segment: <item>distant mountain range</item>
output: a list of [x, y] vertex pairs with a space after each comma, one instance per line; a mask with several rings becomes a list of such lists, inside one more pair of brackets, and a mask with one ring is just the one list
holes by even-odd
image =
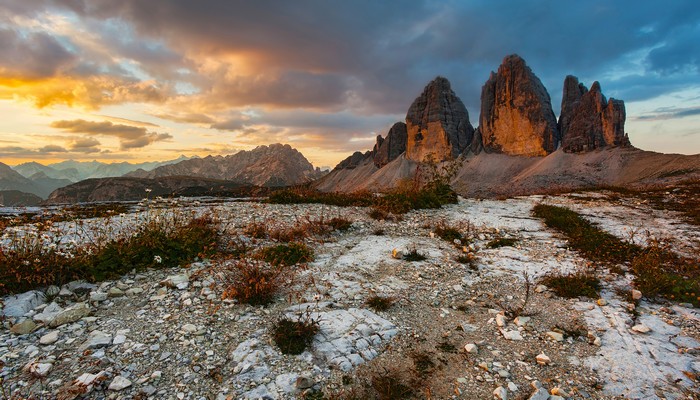
[[[8, 181], [7, 188], [21, 184], [25, 190], [48, 198], [47, 204], [83, 202], [139, 200], [145, 196], [145, 189], [151, 189], [152, 196], [191, 195], [233, 195], [250, 192], [255, 187], [280, 187], [308, 183], [327, 173], [314, 167], [300, 152], [288, 145], [272, 144], [268, 146], [259, 146], [249, 151], [241, 151], [233, 155], [174, 160], [166, 163], [120, 164], [106, 164], [95, 162], [82, 163], [71, 161], [46, 166], [36, 163], [26, 163], [16, 168], [31, 176], [27, 178], [7, 167], [4, 171], [13, 178]], [[98, 176], [126, 172], [124, 177], [107, 177], [84, 179], [74, 183], [66, 177]], [[47, 187], [54, 184], [50, 191]]]
[[314, 169], [313, 165], [298, 151], [287, 144], [272, 144], [268, 146], [259, 146], [249, 151], [241, 151], [232, 155], [224, 156], [210, 156], [182, 161], [174, 164], [157, 167], [151, 171], [138, 170], [127, 174], [128, 177], [153, 178], [171, 176], [190, 176], [224, 180], [257, 186], [270, 187], [277, 187], [301, 184], [310, 182], [325, 174], [318, 168]]
[[520, 56], [506, 56], [497, 72], [492, 72], [482, 89], [479, 125], [476, 129], [471, 124], [466, 107], [453, 91], [447, 78], [439, 77], [429, 83], [408, 109], [405, 121], [396, 123], [385, 137], [378, 136], [374, 148], [364, 153], [356, 152], [338, 164], [331, 173], [313, 183], [318, 190], [351, 192], [359, 190], [382, 191], [394, 187], [402, 180], [414, 178], [423, 165], [432, 162], [459, 162], [451, 183], [457, 192], [465, 196], [490, 197], [535, 194], [607, 186], [644, 187], [672, 184], [682, 180], [700, 179], [700, 155], [663, 154], [639, 150], [633, 147], [625, 130], [625, 107], [623, 101], [605, 98], [597, 81], [589, 89], [572, 76], [566, 76], [559, 119], [554, 115], [548, 91]]

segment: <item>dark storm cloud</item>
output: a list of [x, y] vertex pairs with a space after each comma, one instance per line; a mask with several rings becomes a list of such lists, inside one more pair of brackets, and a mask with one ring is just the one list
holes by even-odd
[[[700, 8], [695, 0], [655, 2], [593, 0], [584, 2], [551, 0], [521, 1], [340, 1], [312, 0], [300, 2], [283, 1], [177, 0], [69, 0], [48, 2], [37, 0], [6, 0], [0, 10], [32, 18], [61, 9], [94, 31], [108, 52], [101, 54], [97, 45], [80, 53], [85, 55], [72, 71], [108, 71], [125, 79], [136, 79], [143, 73], [166, 87], [144, 86], [138, 96], [113, 96], [110, 101], [164, 102], [168, 95], [170, 109], [155, 114], [174, 121], [207, 124], [222, 130], [246, 130], [254, 123], [269, 128], [264, 135], [281, 135], [275, 128], [285, 127], [294, 132], [333, 135], [332, 142], [383, 129], [404, 113], [426, 83], [437, 75], [446, 76], [469, 110], [471, 122], [478, 123], [480, 88], [505, 55], [519, 53], [547, 86], [556, 112], [559, 108], [563, 79], [569, 73], [577, 76], [588, 85], [599, 79], [606, 95], [628, 101], [645, 100], [685, 88], [700, 87]], [[257, 106], [268, 109], [288, 109], [289, 113], [264, 112], [258, 119], [220, 118], [233, 108]], [[27, 65], [44, 66], [49, 73], [60, 70], [70, 58], [61, 59], [59, 49], [43, 63], [39, 57]], [[173, 97], [171, 85], [184, 82], [194, 87], [192, 94]], [[117, 64], [111, 56], [129, 61]]]
[[108, 121], [95, 122], [79, 119], [77, 120], [67, 120], [55, 121], [49, 126], [71, 133], [80, 133], [90, 135], [111, 136], [119, 139], [122, 150], [144, 147], [155, 142], [171, 139], [171, 135], [167, 133], [148, 132], [145, 128], [113, 123]]
[[13, 29], [0, 29], [0, 68], [0, 75], [31, 79], [56, 76], [60, 70], [69, 66], [75, 61], [76, 57], [53, 37], [45, 33], [32, 33], [23, 35]]

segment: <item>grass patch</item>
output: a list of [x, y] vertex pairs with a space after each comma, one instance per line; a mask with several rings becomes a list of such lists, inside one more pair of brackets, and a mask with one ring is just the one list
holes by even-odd
[[343, 231], [348, 230], [351, 226], [352, 225], [352, 221], [348, 219], [341, 217], [335, 217], [328, 221], [328, 225], [334, 229], [335, 230]]
[[392, 307], [395, 301], [393, 297], [389, 296], [373, 295], [366, 300], [365, 304], [371, 308], [376, 311], [385, 311]]
[[572, 298], [583, 296], [591, 298], [597, 298], [600, 287], [600, 283], [598, 279], [594, 274], [585, 272], [578, 272], [571, 274], [557, 274], [547, 275], [540, 280], [540, 283], [550, 288], [555, 294], [561, 297]]
[[91, 243], [61, 243], [61, 236], [54, 236], [53, 242], [47, 243], [44, 237], [46, 232], [50, 232], [52, 223], [48, 222], [42, 224], [35, 230], [26, 230], [20, 233], [16, 232], [8, 238], [9, 246], [0, 249], [0, 294], [23, 292], [40, 286], [61, 285], [73, 280], [81, 279], [95, 282], [110, 279], [115, 279], [133, 270], [141, 271], [147, 268], [173, 267], [200, 258], [212, 256], [215, 252], [219, 238], [219, 233], [210, 217], [186, 218], [181, 215], [169, 216], [164, 214], [157, 218], [153, 218], [135, 230], [130, 236], [114, 239], [108, 235]]
[[615, 236], [600, 229], [580, 216], [575, 212], [567, 208], [541, 204], [534, 206], [533, 213], [535, 217], [542, 218], [547, 226], [555, 229], [565, 234], [569, 240], [569, 245], [590, 260], [615, 264], [624, 263], [632, 259], [643, 251], [640, 246], [620, 240]]
[[275, 266], [291, 266], [296, 264], [309, 262], [313, 260], [314, 256], [313, 250], [303, 243], [295, 242], [285, 244], [281, 244], [261, 249], [258, 254], [261, 259]]
[[[611, 264], [629, 263], [630, 269], [635, 275], [634, 284], [646, 297], [662, 296], [667, 298], [700, 306], [700, 261], [679, 256], [666, 246], [654, 241], [647, 248], [625, 242], [610, 234], [601, 230], [588, 222], [571, 210], [561, 207], [537, 205], [534, 210], [535, 216], [544, 218], [547, 225], [564, 233], [569, 239], [570, 245], [591, 260]], [[584, 283], [576, 283], [580, 287]]]
[[272, 193], [267, 201], [276, 204], [302, 204], [315, 203], [339, 206], [355, 206], [372, 207], [374, 211], [370, 211], [370, 216], [375, 219], [389, 219], [389, 214], [403, 214], [416, 209], [435, 209], [448, 204], [453, 204], [457, 202], [457, 195], [447, 183], [436, 181], [432, 181], [422, 185], [412, 181], [407, 181], [398, 185], [398, 187], [380, 196], [367, 192], [345, 193], [328, 193], [316, 191], [308, 188], [298, 188], [282, 190]]
[[319, 323], [307, 316], [301, 316], [295, 320], [285, 317], [278, 320], [273, 329], [273, 340], [283, 354], [297, 355], [303, 353], [311, 343], [314, 337], [319, 330]]
[[506, 238], [500, 237], [495, 239], [494, 239], [487, 243], [486, 247], [491, 249], [510, 246], [514, 246], [518, 241], [517, 239], [513, 238]]
[[280, 190], [271, 193], [267, 201], [273, 204], [323, 204], [339, 206], [359, 206], [364, 207], [373, 205], [375, 200], [373, 194], [368, 192], [343, 193], [337, 192], [322, 192], [305, 187], [297, 187]]
[[232, 277], [226, 285], [222, 297], [230, 299], [235, 299], [240, 302], [256, 306], [261, 305], [268, 305], [274, 301], [280, 289], [281, 283], [281, 270], [269, 266], [259, 262], [244, 259], [235, 261], [232, 271]]

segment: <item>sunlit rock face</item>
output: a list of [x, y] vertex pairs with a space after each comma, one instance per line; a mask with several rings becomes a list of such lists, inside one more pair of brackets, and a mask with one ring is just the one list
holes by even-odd
[[482, 89], [480, 123], [479, 128], [484, 150], [488, 152], [498, 152], [511, 155], [532, 156], [545, 156], [557, 149], [559, 137], [556, 118], [552, 109], [550, 96], [542, 83], [527, 65], [523, 59], [515, 54], [505, 57], [497, 72], [492, 73]]
[[563, 150], [567, 152], [579, 152], [588, 151], [604, 147], [621, 146], [626, 146], [630, 145], [629, 139], [623, 130], [626, 116], [624, 102], [612, 98], [606, 101], [598, 82], [594, 82], [590, 91], [573, 76], [569, 75], [565, 78], [562, 102], [562, 110], [559, 122]]
[[452, 90], [449, 81], [442, 77], [437, 77], [426, 86], [422, 94], [414, 100], [406, 116], [407, 143], [406, 150], [406, 155], [408, 159], [420, 162], [429, 161], [444, 161], [453, 160], [469, 146], [474, 137], [474, 129], [469, 120], [468, 112], [462, 101], [455, 94]]
[[390, 129], [385, 138], [378, 136], [373, 150], [374, 158], [374, 164], [379, 168], [380, 168], [394, 160], [406, 151], [407, 141], [407, 133], [406, 124], [402, 122], [397, 122]]

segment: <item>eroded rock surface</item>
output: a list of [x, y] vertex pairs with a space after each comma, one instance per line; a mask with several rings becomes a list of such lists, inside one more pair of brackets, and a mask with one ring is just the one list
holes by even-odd
[[608, 101], [602, 93], [599, 82], [594, 82], [590, 91], [573, 76], [569, 75], [565, 78], [562, 102], [562, 111], [559, 122], [563, 149], [567, 152], [582, 152], [610, 146], [625, 146], [630, 144], [629, 139], [623, 130], [626, 116], [624, 102], [611, 98]]
[[414, 100], [406, 116], [407, 142], [406, 154], [408, 159], [421, 162], [425, 161], [432, 157], [436, 161], [444, 161], [454, 159], [468, 147], [474, 136], [474, 129], [469, 120], [468, 110], [452, 90], [449, 81], [442, 77], [437, 77], [427, 85], [422, 94]]
[[497, 73], [492, 73], [482, 89], [480, 124], [479, 128], [485, 150], [513, 155], [532, 156], [544, 156], [556, 150], [559, 138], [556, 118], [552, 110], [550, 97], [545, 87], [520, 56], [514, 55], [505, 57]]

